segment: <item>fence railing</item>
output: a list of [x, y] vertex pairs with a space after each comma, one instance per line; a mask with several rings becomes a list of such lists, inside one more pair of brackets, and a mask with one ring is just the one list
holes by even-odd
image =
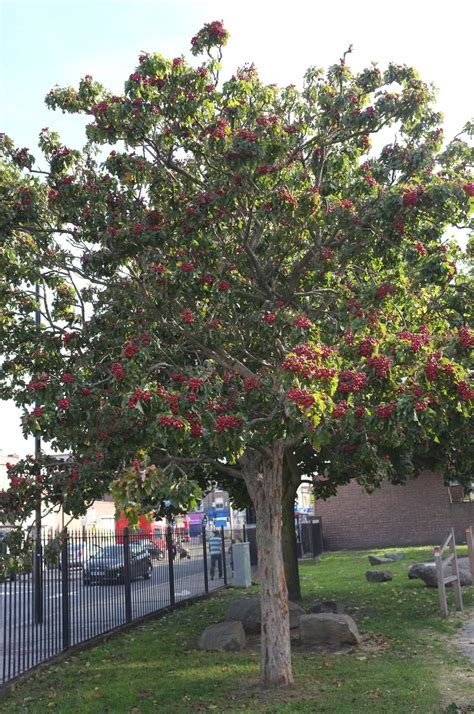
[[[460, 583], [454, 532], [452, 528], [450, 532], [442, 546], [434, 548], [435, 561], [437, 574], [439, 599], [441, 612], [444, 616], [448, 617], [448, 610], [446, 594], [446, 585], [452, 584], [454, 591], [454, 596], [457, 610], [463, 611], [462, 592]], [[449, 549], [450, 554], [447, 558], [443, 559], [443, 553]], [[449, 565], [453, 574], [446, 574], [445, 570]]]
[[227, 584], [232, 572], [230, 558], [231, 538], [221, 529], [221, 568], [216, 569], [216, 578], [210, 579], [209, 533], [204, 528], [198, 536], [183, 538], [170, 528], [163, 539], [126, 530], [118, 534], [111, 532], [64, 532], [53, 539], [42, 538], [31, 544], [31, 553], [16, 570], [0, 572], [0, 686], [65, 650], [189, 599], [207, 594]]

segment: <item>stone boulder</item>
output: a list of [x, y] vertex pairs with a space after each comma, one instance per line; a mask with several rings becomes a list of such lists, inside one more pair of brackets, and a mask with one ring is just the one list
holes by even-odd
[[359, 644], [360, 638], [356, 624], [350, 616], [343, 614], [321, 613], [317, 614], [302, 615], [300, 619], [300, 639], [303, 644], [325, 645]]
[[241, 622], [226, 621], [224, 622], [208, 626], [201, 634], [198, 645], [200, 649], [211, 651], [240, 651], [246, 647], [246, 637], [244, 629]]
[[[226, 615], [226, 620], [231, 621], [241, 621], [246, 633], [260, 633], [261, 629], [261, 609], [259, 596], [244, 597], [237, 600], [232, 603]], [[298, 627], [300, 617], [305, 614], [304, 610], [298, 605], [290, 601], [289, 604], [289, 617], [291, 629]]]
[[[438, 585], [435, 561], [428, 561], [430, 562], [416, 563], [411, 566], [408, 572], [408, 577], [412, 579], [419, 578], [423, 580], [428, 587], [436, 588]], [[461, 586], [465, 586], [472, 585], [472, 576], [470, 570], [469, 558], [465, 557], [457, 558]], [[452, 568], [452, 564], [447, 564], [443, 563], [443, 570], [444, 576], [447, 577], [453, 574]]]
[[311, 605], [307, 608], [307, 613], [312, 614], [326, 613], [343, 614], [344, 610], [343, 604], [337, 601], [333, 600], [317, 600]]
[[421, 577], [421, 575], [426, 568], [430, 568], [430, 569], [434, 568], [435, 564], [434, 562], [430, 563], [424, 563], [421, 562], [413, 564], [409, 569], [408, 572], [408, 579], [416, 579]]
[[378, 556], [369, 555], [368, 557], [370, 565], [374, 566], [376, 565], [380, 565], [392, 563], [393, 561], [391, 558]]
[[405, 559], [405, 553], [401, 552], [389, 552], [384, 554], [384, 557], [389, 559], [393, 561], [399, 561]]
[[383, 582], [390, 581], [394, 578], [391, 572], [386, 570], [367, 570], [366, 573], [366, 578], [368, 582]]

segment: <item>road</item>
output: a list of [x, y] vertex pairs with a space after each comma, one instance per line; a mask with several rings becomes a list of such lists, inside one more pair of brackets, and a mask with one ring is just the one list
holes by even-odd
[[[43, 624], [36, 625], [34, 619], [34, 589], [31, 575], [20, 576], [13, 583], [0, 583], [0, 684], [54, 655], [63, 649], [62, 611], [63, 605], [61, 575], [58, 570], [45, 570], [43, 588]], [[70, 645], [77, 644], [126, 623], [125, 590], [124, 585], [83, 585], [81, 570], [71, 570], [69, 579]], [[136, 619], [170, 605], [169, 568], [167, 561], [153, 561], [154, 566], [150, 580], [139, 579], [131, 583], [132, 619]], [[194, 553], [190, 559], [174, 560], [175, 597], [176, 602], [204, 593], [204, 580], [202, 550], [198, 553]], [[223, 578], [209, 581], [209, 590], [217, 589], [223, 585]]]

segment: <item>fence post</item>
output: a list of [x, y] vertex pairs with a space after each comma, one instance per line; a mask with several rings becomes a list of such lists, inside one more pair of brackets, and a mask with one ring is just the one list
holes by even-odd
[[41, 522], [37, 516], [35, 526], [35, 544], [33, 560], [34, 603], [34, 620], [36, 624], [43, 624], [43, 574], [42, 570], [43, 566], [42, 538], [41, 529]]
[[438, 584], [438, 589], [440, 608], [441, 612], [443, 616], [447, 617], [448, 611], [445, 587], [444, 578], [442, 556], [441, 552], [439, 547], [435, 547], [434, 552]]
[[247, 541], [246, 532], [246, 525], [247, 524], [243, 523], [243, 542], [245, 542]]
[[124, 567], [124, 579], [125, 601], [125, 608], [126, 622], [130, 623], [132, 620], [131, 584], [130, 559], [130, 553], [129, 530], [127, 526], [123, 530]]
[[226, 560], [225, 539], [224, 528], [225, 527], [221, 526], [221, 535], [222, 553], [223, 569], [224, 585], [227, 586], [227, 571]]
[[168, 556], [169, 576], [170, 598], [170, 602], [171, 606], [174, 606], [176, 601], [175, 598], [174, 566], [173, 542], [171, 526], [168, 526], [166, 537], [166, 541]]
[[204, 578], [204, 584], [205, 594], [209, 594], [209, 578], [208, 567], [207, 550], [207, 546], [206, 529], [204, 525], [202, 527], [202, 534], [203, 556]]
[[472, 575], [474, 585], [474, 535], [472, 526], [467, 528], [466, 529], [466, 540], [468, 548], [468, 553], [470, 566], [470, 570]]
[[61, 601], [62, 623], [62, 647], [64, 651], [70, 647], [70, 595], [69, 580], [68, 543], [68, 533], [66, 528], [62, 531], [61, 552]]
[[463, 611], [462, 592], [460, 582], [459, 571], [456, 552], [454, 529], [450, 530], [452, 535], [450, 545], [450, 550], [452, 557], [452, 566], [453, 576], [456, 576], [456, 579], [453, 583], [454, 596], [456, 605], [456, 609], [462, 612]]

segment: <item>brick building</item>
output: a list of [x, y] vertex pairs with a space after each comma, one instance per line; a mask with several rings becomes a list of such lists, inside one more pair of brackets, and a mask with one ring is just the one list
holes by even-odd
[[472, 496], [466, 496], [459, 485], [445, 486], [441, 474], [425, 472], [405, 485], [384, 484], [370, 495], [354, 481], [338, 489], [337, 495], [325, 501], [317, 500], [315, 508], [316, 516], [321, 516], [325, 549], [330, 550], [413, 545], [440, 544], [445, 538], [450, 528], [454, 527], [457, 543], [465, 542], [465, 528], [474, 524], [474, 500], [469, 500]]

